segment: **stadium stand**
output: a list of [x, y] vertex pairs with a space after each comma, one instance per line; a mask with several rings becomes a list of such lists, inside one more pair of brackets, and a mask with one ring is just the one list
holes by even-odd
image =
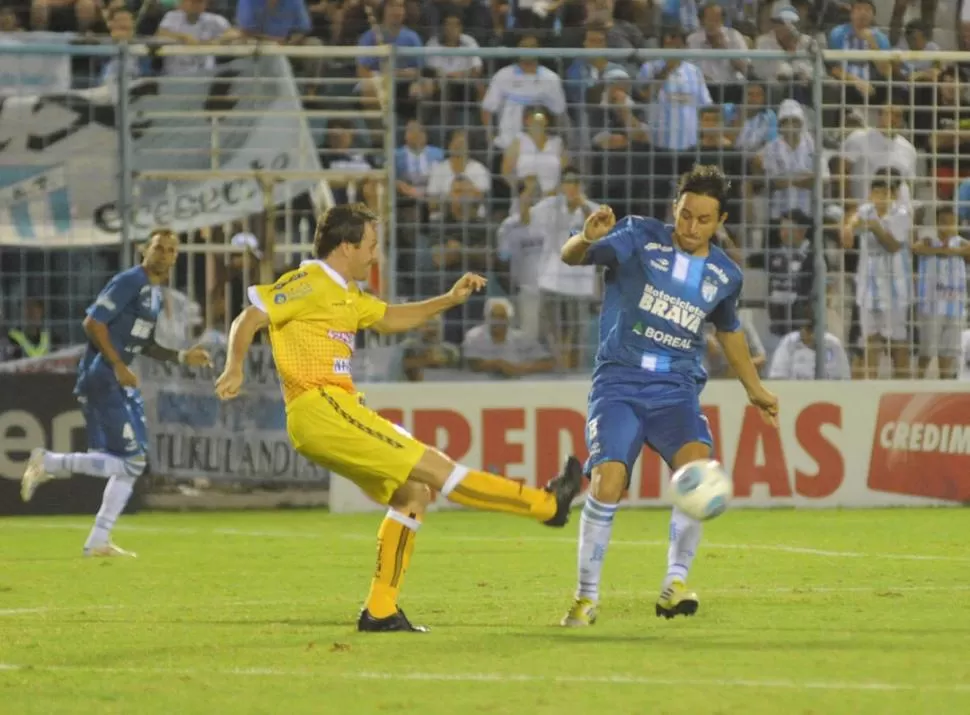
[[[39, 95], [120, 87], [120, 74], [137, 87], [171, 86], [188, 96], [201, 75], [237, 72], [240, 45], [258, 40], [292, 47], [293, 87], [313, 145], [297, 147], [331, 175], [325, 187], [296, 184], [242, 220], [219, 217], [184, 236], [188, 248], [169, 289], [172, 340], [220, 340], [249, 283], [296, 261], [313, 232], [315, 211], [331, 201], [366, 201], [387, 214], [385, 261], [371, 288], [398, 298], [419, 298], [439, 292], [465, 269], [488, 273], [491, 291], [398, 346], [375, 343], [372, 379], [447, 379], [470, 376], [469, 356], [453, 356], [508, 323], [531, 355], [552, 355], [551, 375], [590, 370], [597, 340], [594, 319], [600, 286], [592, 272], [568, 269], [554, 259], [557, 247], [597, 203], [611, 203], [619, 216], [637, 213], [666, 218], [674, 179], [696, 163], [718, 163], [735, 182], [722, 241], [744, 265], [746, 319], [768, 366], [780, 342], [818, 314], [804, 306], [824, 304], [826, 330], [849, 354], [854, 376], [938, 374], [919, 357], [932, 350], [926, 330], [934, 310], [965, 316], [966, 286], [963, 258], [909, 255], [898, 262], [907, 296], [890, 298], [904, 324], [885, 351], [872, 338], [860, 276], [873, 277], [863, 247], [874, 180], [889, 178], [896, 202], [883, 210], [909, 216], [906, 243], [963, 246], [944, 209], [951, 206], [961, 226], [970, 224], [970, 146], [965, 71], [946, 51], [963, 46], [964, 6], [944, 10], [932, 2], [708, 2], [629, 0], [459, 0], [455, 3], [409, 0], [322, 2], [247, 0], [68, 1], [26, 0], [0, 11], [0, 60], [6, 97], [35, 96], [22, 55], [4, 55], [4, 45], [60, 41], [75, 46], [148, 45], [147, 54], [43, 56], [68, 78], [66, 87], [53, 84]], [[6, 237], [0, 241], [0, 309], [4, 357], [24, 357], [75, 345], [82, 339], [78, 315], [106, 278], [129, 258], [115, 243], [17, 239], [19, 207], [32, 195], [7, 173], [0, 191]], [[180, 130], [218, 133], [221, 152], [255, 125], [228, 90], [213, 82], [203, 109], [222, 117], [201, 128], [186, 118], [173, 120]], [[84, 122], [117, 128], [104, 112], [118, 110], [78, 93], [62, 103]], [[947, 285], [947, 307], [921, 299], [920, 278], [930, 271]], [[27, 132], [25, 116], [8, 107], [0, 116], [3, 136]], [[212, 54], [166, 54], [160, 47], [213, 44]], [[131, 161], [147, 161], [169, 149], [136, 144]], [[941, 53], [943, 60], [871, 52], [892, 49]], [[395, 61], [354, 53], [385, 45], [395, 47]], [[860, 55], [819, 63], [816, 52], [825, 48]], [[169, 191], [160, 179], [135, 182], [134, 192]], [[790, 59], [759, 59], [751, 50], [786, 52]], [[529, 56], [529, 48], [557, 48], [556, 58]], [[946, 35], [937, 27], [956, 14], [958, 31]], [[689, 59], [674, 59], [655, 51], [690, 49]], [[871, 369], [871, 351], [885, 352], [885, 364]], [[486, 313], [486, 298], [502, 298], [501, 310]], [[165, 170], [191, 169], [189, 160], [171, 160]], [[863, 206], [859, 231], [845, 229]], [[821, 218], [822, 252], [812, 241]], [[750, 55], [725, 59], [726, 49]], [[825, 266], [824, 295], [816, 293]], [[593, 50], [619, 51], [606, 59]]]

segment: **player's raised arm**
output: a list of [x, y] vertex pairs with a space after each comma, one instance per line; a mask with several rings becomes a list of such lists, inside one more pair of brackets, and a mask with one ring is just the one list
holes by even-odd
[[216, 393], [219, 398], [225, 400], [233, 399], [239, 394], [244, 378], [243, 368], [245, 357], [257, 332], [269, 325], [269, 317], [266, 311], [256, 304], [249, 306], [235, 318], [231, 326], [228, 341], [226, 365], [223, 372], [217, 380], [216, 385]]
[[369, 326], [381, 334], [405, 332], [422, 325], [432, 318], [451, 308], [465, 303], [471, 295], [484, 289], [488, 280], [478, 274], [466, 273], [454, 285], [448, 293], [425, 301], [387, 306], [382, 318]]
[[616, 218], [610, 206], [603, 205], [587, 217], [582, 231], [570, 237], [563, 246], [561, 250], [561, 259], [566, 265], [577, 266], [586, 264], [587, 254], [589, 248], [592, 244], [606, 236], [616, 224]]

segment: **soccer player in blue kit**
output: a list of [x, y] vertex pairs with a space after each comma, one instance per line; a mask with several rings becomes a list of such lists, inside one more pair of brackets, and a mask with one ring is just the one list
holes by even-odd
[[[736, 313], [743, 280], [740, 268], [711, 240], [726, 219], [725, 206], [729, 184], [718, 167], [699, 165], [681, 178], [674, 207], [674, 226], [656, 220], [632, 215], [617, 224], [611, 209], [603, 206], [587, 218], [582, 233], [571, 237], [562, 249], [562, 260], [569, 265], [596, 265], [605, 267], [606, 290], [600, 318], [600, 344], [589, 397], [586, 435], [589, 457], [585, 470], [592, 483], [581, 516], [578, 552], [578, 585], [574, 603], [562, 621], [563, 626], [588, 626], [596, 621], [601, 573], [618, 505], [644, 443], [659, 453], [673, 471], [694, 460], [710, 459], [713, 439], [698, 399], [708, 377], [702, 366], [705, 320], [714, 324], [724, 355], [747, 391], [749, 399], [769, 422], [776, 421], [778, 399], [761, 384]], [[701, 523], [674, 508], [670, 524], [667, 572], [656, 607], [657, 616], [693, 615], [698, 607], [698, 596], [687, 588], [687, 575], [701, 539]]]
[[138, 389], [138, 378], [130, 367], [136, 356], [142, 354], [159, 360], [197, 366], [210, 365], [209, 354], [199, 346], [178, 352], [155, 343], [154, 332], [162, 301], [159, 285], [167, 279], [177, 257], [179, 242], [177, 235], [169, 230], [156, 230], [151, 235], [144, 250], [142, 264], [113, 276], [88, 310], [83, 325], [89, 342], [79, 364], [75, 392], [85, 418], [89, 448], [87, 453], [55, 453], [42, 448], [33, 449], [21, 483], [21, 497], [28, 502], [39, 485], [52, 479], [67, 478], [76, 473], [105, 478], [107, 482], [101, 506], [84, 547], [85, 556], [135, 556], [110, 542], [111, 530], [131, 496], [136, 480], [146, 469], [147, 435], [143, 402]]

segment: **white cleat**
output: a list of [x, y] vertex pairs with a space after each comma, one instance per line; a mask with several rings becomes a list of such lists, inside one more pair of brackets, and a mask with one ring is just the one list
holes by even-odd
[[54, 478], [54, 476], [47, 472], [44, 466], [44, 457], [47, 451], [42, 448], [36, 448], [31, 451], [26, 468], [21, 481], [21, 497], [24, 502], [29, 502], [37, 489], [40, 485]]
[[93, 547], [84, 549], [84, 557], [122, 557], [137, 558], [137, 553], [128, 551], [110, 542], [101, 546]]

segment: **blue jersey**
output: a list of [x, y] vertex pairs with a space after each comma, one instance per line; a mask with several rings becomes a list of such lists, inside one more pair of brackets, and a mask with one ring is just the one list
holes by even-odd
[[589, 247], [586, 262], [607, 267], [605, 295], [600, 318], [600, 345], [596, 360], [596, 373], [625, 374], [624, 378], [649, 381], [665, 374], [674, 377], [684, 377], [703, 383], [707, 378], [701, 361], [705, 352], [704, 322], [711, 322], [720, 331], [732, 332], [740, 329], [737, 308], [743, 280], [742, 271], [719, 247], [712, 245], [707, 257], [692, 256], [677, 249], [673, 242], [673, 227], [651, 218], [632, 216], [620, 221], [607, 236]]
[[[111, 343], [125, 364], [129, 366], [134, 359], [153, 338], [154, 329], [161, 307], [161, 293], [159, 288], [151, 284], [145, 271], [140, 265], [118, 274], [111, 279], [86, 312], [93, 319], [107, 326]], [[77, 393], [82, 394], [88, 392], [88, 387], [101, 387], [101, 380], [110, 375], [113, 381], [113, 370], [90, 342], [78, 366]]]

